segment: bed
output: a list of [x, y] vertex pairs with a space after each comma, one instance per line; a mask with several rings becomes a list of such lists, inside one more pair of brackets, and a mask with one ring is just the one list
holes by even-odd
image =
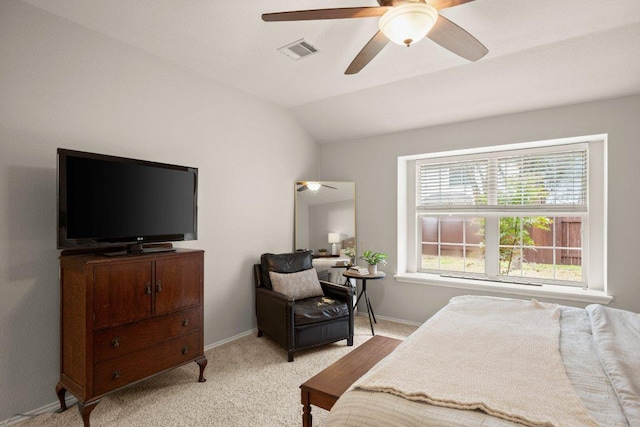
[[455, 298], [411, 335], [393, 352], [362, 377], [338, 400], [328, 416], [325, 427], [348, 426], [437, 426], [466, 426], [501, 427], [523, 425], [540, 426], [640, 426], [640, 315], [593, 304], [584, 309], [531, 301], [479, 296], [462, 296]]

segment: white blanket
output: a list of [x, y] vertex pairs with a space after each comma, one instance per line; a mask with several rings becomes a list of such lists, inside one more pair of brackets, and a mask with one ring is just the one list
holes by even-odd
[[640, 314], [609, 308], [594, 304], [586, 307], [590, 317], [594, 341], [600, 361], [612, 384], [630, 426], [640, 426]]
[[531, 426], [598, 426], [586, 410], [566, 375], [559, 351], [559, 310], [558, 305], [490, 297], [463, 296], [451, 299], [450, 304], [429, 320], [382, 363], [355, 384], [356, 389], [388, 392], [411, 400], [422, 401], [435, 405], [468, 410], [479, 409], [493, 416]]

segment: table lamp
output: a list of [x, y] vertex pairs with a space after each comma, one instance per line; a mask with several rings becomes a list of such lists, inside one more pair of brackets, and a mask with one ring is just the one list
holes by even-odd
[[338, 255], [339, 253], [339, 249], [340, 249], [338, 244], [340, 243], [340, 233], [329, 233], [328, 236], [328, 242], [332, 244], [332, 255]]

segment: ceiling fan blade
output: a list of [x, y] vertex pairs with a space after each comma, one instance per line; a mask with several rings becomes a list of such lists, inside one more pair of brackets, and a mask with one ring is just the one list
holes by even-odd
[[446, 18], [440, 15], [435, 25], [427, 35], [427, 37], [446, 49], [464, 58], [474, 62], [482, 58], [488, 53], [488, 49], [479, 41], [465, 30]]
[[474, 1], [475, 0], [428, 0], [428, 4], [438, 10], [444, 9], [456, 6]]
[[267, 22], [282, 21], [320, 20], [325, 19], [365, 18], [381, 16], [389, 10], [389, 7], [381, 7], [375, 6], [373, 7], [354, 7], [344, 8], [322, 9], [309, 10], [291, 11], [272, 13], [267, 13], [262, 15], [262, 19]]
[[380, 31], [378, 31], [363, 48], [353, 60], [345, 72], [348, 75], [357, 73], [365, 67], [389, 42], [389, 39]]
[[338, 189], [335, 187], [324, 184], [321, 184], [322, 186], [327, 188], [334, 189]]

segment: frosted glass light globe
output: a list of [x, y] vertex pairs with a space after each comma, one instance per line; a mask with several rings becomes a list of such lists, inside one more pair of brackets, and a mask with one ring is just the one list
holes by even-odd
[[409, 46], [425, 37], [435, 24], [438, 18], [438, 13], [436, 9], [424, 3], [416, 3], [394, 7], [384, 14], [379, 21], [379, 28], [382, 33], [392, 41], [398, 44]]

